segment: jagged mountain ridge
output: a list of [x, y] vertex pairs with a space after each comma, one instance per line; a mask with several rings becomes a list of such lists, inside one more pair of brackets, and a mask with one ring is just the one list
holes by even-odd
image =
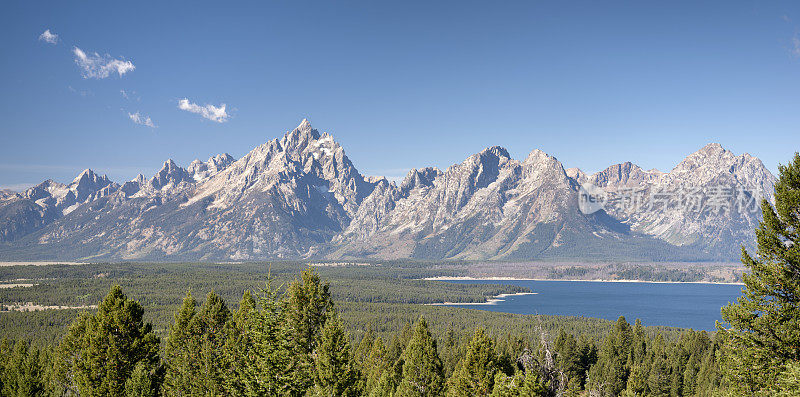
[[[774, 178], [758, 159], [749, 155], [736, 156], [714, 143], [689, 156], [671, 172], [645, 171], [631, 163], [618, 164], [590, 176], [575, 168], [565, 169], [556, 158], [535, 149], [525, 160], [513, 160], [503, 147], [490, 147], [442, 171], [433, 167], [411, 170], [399, 185], [380, 177], [363, 177], [331, 135], [314, 130], [306, 119], [296, 128], [255, 148], [238, 160], [224, 153], [204, 162], [196, 160], [185, 169], [169, 159], [150, 180], [143, 175], [119, 185], [87, 169], [68, 185], [47, 181], [26, 191], [0, 197], [0, 259], [165, 260], [250, 260], [280, 258], [385, 258], [468, 259], [727, 260], [735, 258], [739, 244], [751, 245], [758, 215], [684, 210], [679, 205], [645, 211], [627, 208], [612, 198], [632, 189], [651, 192], [690, 183], [706, 187], [731, 186], [749, 192], [773, 190]], [[578, 208], [578, 193], [585, 182], [601, 187], [611, 198], [605, 210], [585, 215]]]
[[[612, 166], [587, 178], [588, 182], [603, 187], [612, 199], [606, 207], [607, 213], [629, 225], [632, 230], [655, 237], [677, 246], [702, 245], [709, 251], [730, 251], [734, 256], [740, 245], [751, 246], [754, 238], [753, 230], [760, 220], [759, 206], [762, 196], [771, 200], [775, 182], [774, 176], [768, 172], [761, 161], [747, 153], [737, 156], [716, 143], [712, 143], [691, 154], [668, 173], [655, 170], [645, 171], [633, 164], [627, 163]], [[644, 197], [650, 209], [627, 205], [622, 197]], [[658, 198], [668, 194], [669, 201]]]

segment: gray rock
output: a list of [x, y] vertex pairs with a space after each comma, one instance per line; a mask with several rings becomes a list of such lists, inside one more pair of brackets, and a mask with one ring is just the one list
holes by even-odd
[[[702, 260], [735, 259], [740, 244], [752, 245], [759, 213], [737, 209], [725, 211], [688, 207], [679, 200], [662, 206], [634, 207], [622, 200], [631, 190], [650, 197], [664, 191], [733, 189], [755, 198], [760, 192], [771, 198], [775, 179], [758, 159], [747, 154], [736, 156], [714, 143], [687, 157], [670, 172], [646, 171], [631, 163], [618, 164], [590, 176], [575, 168], [566, 170], [556, 158], [534, 149], [524, 160], [513, 160], [503, 147], [490, 147], [444, 170], [433, 168], [412, 169], [399, 186], [383, 177], [363, 177], [330, 135], [313, 129], [306, 119], [295, 129], [257, 147], [238, 160], [224, 153], [203, 162], [196, 159], [185, 169], [169, 159], [151, 180], [142, 175], [120, 186], [86, 169], [68, 186], [49, 180], [19, 194], [7, 194], [0, 198], [1, 259], [188, 260], [249, 260], [279, 258], [346, 257], [508, 260], [559, 259], [650, 260]], [[586, 215], [578, 209], [578, 192], [582, 183], [595, 183], [609, 196], [604, 210]]]

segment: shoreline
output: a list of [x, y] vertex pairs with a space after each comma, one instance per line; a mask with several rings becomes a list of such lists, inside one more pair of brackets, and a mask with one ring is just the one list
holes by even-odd
[[486, 302], [446, 302], [428, 303], [423, 305], [438, 306], [466, 305], [493, 305], [506, 300], [505, 298], [512, 296], [535, 295], [539, 293], [533, 292], [521, 292], [519, 293], [506, 293], [497, 295], [487, 298]]
[[664, 284], [699, 284], [722, 285], [745, 285], [741, 282], [724, 282], [702, 281], [653, 281], [639, 280], [617, 279], [553, 279], [531, 278], [521, 278], [501, 276], [489, 277], [453, 276], [438, 276], [436, 277], [428, 277], [422, 279], [429, 281], [551, 281], [574, 282], [606, 282], [629, 283], [641, 283]]

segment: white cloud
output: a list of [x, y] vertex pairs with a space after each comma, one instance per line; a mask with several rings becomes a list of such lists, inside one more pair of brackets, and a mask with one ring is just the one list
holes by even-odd
[[135, 113], [128, 113], [129, 118], [135, 123], [137, 124], [146, 126], [152, 128], [156, 128], [155, 124], [153, 122], [149, 116], [141, 115], [138, 111]]
[[116, 72], [120, 77], [126, 73], [132, 71], [136, 68], [131, 62], [112, 58], [108, 55], [102, 56], [95, 52], [94, 54], [87, 54], [78, 47], [74, 47], [73, 52], [76, 64], [82, 69], [83, 78], [88, 78], [103, 79]]
[[39, 36], [39, 40], [42, 41], [52, 44], [57, 44], [57, 43], [59, 39], [57, 34], [51, 33], [49, 29], [47, 29]]
[[179, 100], [178, 108], [189, 112], [199, 114], [206, 119], [221, 123], [227, 121], [230, 115], [226, 111], [226, 104], [222, 103], [219, 107], [208, 104], [201, 106], [191, 102], [186, 98]]
[[796, 35], [792, 38], [792, 44], [793, 46], [791, 51], [792, 55], [796, 57], [800, 57], [800, 36]]

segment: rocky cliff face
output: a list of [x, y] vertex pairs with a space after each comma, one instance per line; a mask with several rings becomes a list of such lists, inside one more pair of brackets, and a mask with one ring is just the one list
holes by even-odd
[[740, 246], [752, 247], [754, 240], [754, 230], [760, 219], [760, 202], [762, 197], [770, 199], [774, 190], [775, 179], [760, 160], [748, 154], [736, 155], [717, 144], [712, 143], [691, 154], [667, 174], [655, 170], [645, 171], [629, 162], [612, 166], [587, 178], [590, 183], [603, 188], [608, 195], [606, 210], [610, 215], [628, 225], [634, 231], [660, 239], [674, 246], [695, 247], [707, 257], [732, 258], [738, 256]]
[[80, 173], [71, 183], [67, 185], [48, 180], [17, 194], [8, 194], [0, 203], [0, 241], [11, 241], [21, 238], [58, 219], [67, 215], [82, 205], [113, 194], [118, 191], [119, 185], [112, 182], [104, 175], [100, 176], [88, 169]]
[[556, 242], [557, 234], [541, 238], [535, 234], [543, 228], [553, 229], [577, 215], [569, 205], [577, 202], [575, 186], [558, 161], [540, 151], [534, 151], [523, 161], [512, 160], [504, 148], [491, 147], [442, 172], [435, 169], [411, 170], [399, 188], [387, 188], [376, 191], [366, 204], [362, 206], [349, 226], [335, 241], [338, 248], [333, 255], [353, 257], [374, 255], [395, 257], [452, 258], [477, 259], [513, 257], [532, 244], [539, 246], [538, 251]]
[[[328, 133], [319, 133], [305, 119], [298, 127], [258, 147], [238, 160], [225, 153], [183, 168], [169, 159], [152, 179], [142, 175], [120, 186], [87, 169], [68, 185], [47, 181], [26, 191], [0, 197], [0, 259], [72, 259], [247, 260], [278, 258], [332, 257], [503, 259], [562, 259], [683, 260], [731, 259], [739, 244], [751, 244], [758, 212], [710, 210], [704, 206], [694, 209], [679, 201], [661, 206], [627, 206], [625, 199], [632, 191], [654, 197], [661, 191], [693, 188], [737, 190], [748, 197], [773, 190], [774, 178], [757, 158], [747, 155], [736, 156], [713, 143], [688, 157], [669, 173], [646, 171], [631, 163], [619, 164], [590, 176], [577, 169], [566, 170], [557, 159], [535, 149], [525, 160], [514, 160], [502, 147], [490, 147], [444, 170], [429, 168], [411, 170], [399, 186], [381, 177], [363, 177], [347, 157], [343, 149]], [[589, 182], [609, 194], [605, 211], [587, 214], [578, 210], [578, 191]]]

